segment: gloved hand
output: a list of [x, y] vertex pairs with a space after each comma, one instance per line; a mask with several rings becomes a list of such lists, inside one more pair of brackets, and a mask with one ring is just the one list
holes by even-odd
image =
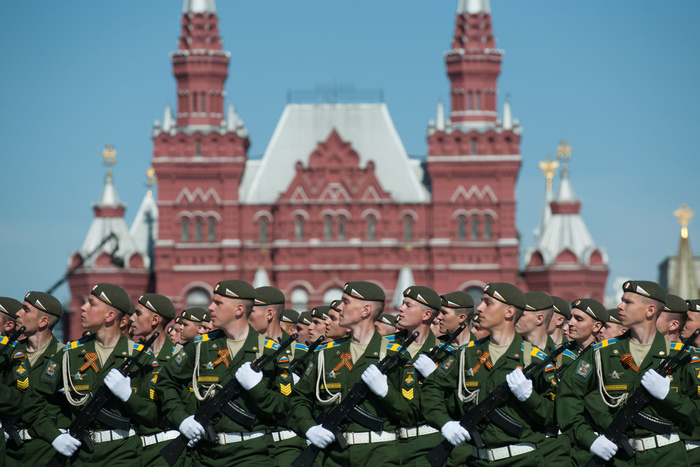
[[115, 396], [124, 402], [126, 402], [132, 394], [131, 381], [129, 376], [124, 376], [118, 369], [113, 368], [104, 379], [104, 383]]
[[594, 441], [590, 447], [589, 452], [607, 461], [611, 459], [616, 453], [618, 449], [618, 446], [603, 435], [601, 435]]
[[181, 433], [187, 437], [193, 445], [202, 438], [205, 433], [204, 427], [198, 422], [194, 419], [194, 415], [190, 415], [190, 416], [183, 420], [180, 425], [178, 429]]
[[445, 423], [441, 429], [441, 433], [449, 442], [455, 446], [457, 446], [462, 443], [471, 440], [471, 437], [468, 431], [463, 427], [462, 427], [458, 421], [450, 421]]
[[641, 383], [653, 397], [662, 400], [667, 396], [670, 389], [670, 378], [662, 376], [654, 370], [649, 370], [642, 376]]
[[520, 402], [525, 401], [532, 394], [533, 386], [532, 381], [526, 377], [520, 368], [517, 368], [506, 376], [506, 381], [511, 391]]
[[4, 431], [3, 431], [5, 438], [6, 443], [8, 441], [10, 437], [8, 433]]
[[307, 440], [307, 444], [312, 444], [322, 449], [326, 447], [330, 444], [335, 440], [333, 433], [326, 429], [321, 425], [315, 425], [308, 429], [305, 435]]
[[246, 362], [236, 371], [235, 376], [236, 378], [244, 389], [249, 390], [256, 385], [261, 382], [263, 377], [262, 372], [257, 372], [253, 370], [251, 362]]
[[67, 433], [63, 433], [58, 436], [53, 440], [52, 445], [55, 450], [59, 453], [65, 456], [69, 457], [73, 455], [78, 449], [82, 445], [81, 441], [77, 440]]
[[371, 365], [362, 373], [361, 378], [367, 385], [374, 394], [382, 398], [388, 394], [388, 384], [386, 375], [385, 375], [379, 371], [376, 365]]
[[414, 367], [425, 379], [436, 369], [436, 365], [434, 361], [422, 353], [414, 362]]
[[300, 377], [294, 373], [292, 373], [292, 375], [293, 381], [295, 385], [300, 381]]

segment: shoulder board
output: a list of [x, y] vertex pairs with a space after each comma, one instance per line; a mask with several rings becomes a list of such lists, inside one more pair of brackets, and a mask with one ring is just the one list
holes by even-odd
[[391, 334], [389, 335], [383, 336], [384, 338], [385, 339], [392, 342], [396, 340], [396, 334]]
[[389, 342], [388, 344], [387, 342], [387, 349], [393, 352], [395, 352], [401, 349], [401, 345], [397, 343], [393, 343]]
[[[670, 349], [678, 351], [682, 349], [683, 345], [683, 343], [681, 342], [671, 342], [670, 345]], [[687, 349], [690, 350], [690, 349], [691, 348]]]
[[[144, 346], [141, 344], [134, 342], [132, 342], [132, 347], [133, 351], [137, 352], [141, 352]], [[146, 352], [148, 355], [152, 355], [153, 353], [151, 349], [150, 348], [146, 350]]]
[[266, 338], [264, 343], [264, 347], [268, 349], [271, 349], [276, 350], [280, 348], [280, 344], [278, 344], [275, 340], [267, 338]]
[[484, 342], [489, 338], [487, 337], [480, 339], [472, 341], [471, 341], [467, 344], [467, 348], [482, 344]]
[[575, 353], [567, 349], [562, 352], [562, 355], [564, 355], [574, 360], [578, 358], [578, 355]]
[[[0, 340], [0, 345], [6, 345], [9, 341], [9, 337], [7, 336], [3, 336]], [[16, 348], [16, 346], [18, 342], [16, 339], [12, 344], [13, 349], [15, 346]]]
[[[547, 354], [541, 350], [534, 346], [532, 346], [530, 353], [532, 357], [534, 357], [539, 359], [543, 361], [547, 358]], [[524, 350], [524, 349], [525, 348], [521, 349]]]
[[608, 339], [600, 342], [594, 345], [593, 348], [595, 350], [606, 347], [617, 342], [618, 338], [611, 338], [613, 339]]
[[445, 347], [444, 343], [442, 342], [440, 342], [437, 344], [438, 348], [443, 348], [444, 346], [446, 350], [452, 352], [456, 351], [457, 349], [452, 345], [451, 344]]
[[218, 338], [223, 333], [219, 330], [195, 337], [194, 342], [196, 343], [209, 341]]
[[294, 348], [298, 350], [308, 351], [308, 347], [305, 345], [299, 342], [295, 342], [294, 344]]
[[76, 341], [70, 342], [63, 347], [63, 350], [66, 351], [77, 348], [94, 339], [95, 335], [93, 334], [81, 339], [80, 339]]
[[340, 339], [342, 340], [328, 342], [328, 343], [320, 345], [316, 348], [316, 351], [320, 350], [324, 350], [336, 347], [340, 345], [346, 340], [344, 339]]

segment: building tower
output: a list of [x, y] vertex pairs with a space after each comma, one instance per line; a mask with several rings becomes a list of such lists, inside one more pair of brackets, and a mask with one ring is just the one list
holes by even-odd
[[675, 257], [668, 257], [660, 266], [660, 282], [668, 291], [685, 299], [695, 299], [700, 297], [700, 284], [698, 281], [698, 277], [700, 269], [700, 259], [693, 256], [688, 237], [688, 226], [695, 213], [685, 203], [673, 213], [678, 219], [681, 226], [681, 235], [678, 253]]
[[[581, 203], [577, 198], [569, 180], [567, 162], [571, 154], [571, 147], [563, 140], [558, 149], [557, 157], [562, 164], [561, 180], [556, 197], [549, 203], [551, 215], [540, 224], [535, 247], [526, 250], [524, 275], [527, 289], [533, 291], [542, 291], [570, 300], [578, 298], [593, 298], [603, 303], [605, 285], [608, 273], [608, 261], [606, 249], [597, 247], [580, 214]], [[549, 188], [553, 168], [550, 161], [545, 172]]]
[[177, 111], [173, 117], [170, 106], [166, 106], [162, 125], [156, 121], [152, 133], [154, 145], [152, 164], [159, 181], [158, 198], [158, 237], [154, 249], [157, 292], [170, 297], [177, 308], [208, 304], [212, 285], [239, 267], [240, 245], [238, 194], [250, 144], [247, 131], [232, 106], [224, 112], [224, 84], [228, 75], [229, 53], [223, 50], [214, 0], [184, 0], [179, 47], [172, 55], [173, 74], [177, 82]]
[[515, 186], [521, 163], [519, 146], [522, 129], [512, 118], [509, 99], [505, 99], [502, 120], [497, 117], [497, 80], [500, 73], [503, 51], [496, 48], [491, 21], [489, 0], [459, 0], [452, 49], [445, 53], [447, 72], [450, 82], [451, 104], [449, 119], [445, 121], [443, 106], [440, 102], [436, 119], [428, 128], [428, 153], [426, 163], [432, 190], [432, 217], [431, 262], [435, 264], [434, 283], [439, 284], [441, 290], [472, 290], [479, 295], [484, 283], [497, 280], [518, 283], [519, 242], [515, 224]]

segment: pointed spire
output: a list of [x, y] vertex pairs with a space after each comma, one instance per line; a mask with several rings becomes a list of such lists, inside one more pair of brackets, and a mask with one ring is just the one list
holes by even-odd
[[235, 110], [233, 103], [229, 103], [227, 116], [226, 125], [227, 130], [232, 132], [236, 130], [238, 126], [239, 120], [238, 116]]
[[394, 308], [398, 309], [402, 305], [403, 301], [403, 291], [407, 288], [415, 284], [415, 283], [411, 268], [406, 264], [401, 268], [397, 282], [394, 294], [391, 302]]
[[184, 0], [183, 9], [183, 14], [192, 13], [216, 13], [215, 0]]
[[145, 260], [144, 267], [148, 268], [154, 264], [154, 248], [156, 240], [158, 237], [158, 207], [153, 195], [152, 187], [156, 184], [155, 172], [152, 166], [145, 172], [148, 178], [147, 185], [147, 192], [136, 215], [129, 232], [134, 244], [135, 249], [142, 254]]
[[168, 133], [174, 126], [175, 120], [169, 103], [167, 103], [164, 112], [163, 120], [162, 131]]
[[503, 129], [507, 130], [511, 130], [513, 127], [513, 122], [510, 101], [507, 95], [503, 105], [503, 121], [502, 125]]
[[673, 274], [673, 283], [669, 291], [686, 299], [694, 299], [700, 295], [700, 285], [697, 280], [695, 268], [695, 263], [688, 239], [688, 226], [694, 213], [687, 205], [683, 204], [674, 214], [678, 219], [681, 225], [681, 236], [679, 249]]
[[550, 205], [553, 200], [552, 179], [556, 174], [559, 163], [558, 161], [553, 161], [549, 155], [545, 160], [539, 162], [539, 167], [541, 168], [546, 180], [546, 186], [544, 203], [540, 217], [540, 221], [534, 232], [535, 242], [538, 242], [540, 233], [543, 232], [551, 217], [551, 209]]
[[265, 268], [261, 265], [256, 272], [252, 285], [255, 288], [266, 286], [271, 286], [270, 282], [269, 277]]
[[485, 13], [489, 14], [491, 13], [489, 0], [459, 0], [457, 14], [462, 14], [464, 13], [471, 14]]
[[435, 126], [436, 131], [445, 131], [445, 124], [444, 105], [442, 100], [439, 100], [437, 108], [437, 112]]
[[112, 166], [116, 165], [116, 151], [112, 144], [107, 144], [102, 153], [104, 163], [107, 167], [105, 179], [105, 185], [99, 200], [96, 205], [96, 207], [107, 207], [116, 208], [122, 206], [121, 202], [113, 185]]

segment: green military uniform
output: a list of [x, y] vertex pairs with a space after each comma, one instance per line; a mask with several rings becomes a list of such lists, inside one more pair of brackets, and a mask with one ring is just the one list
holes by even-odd
[[[186, 344], [160, 372], [156, 388], [163, 402], [163, 413], [172, 427], [179, 427], [183, 420], [193, 413], [181, 399], [182, 389], [189, 387], [196, 397], [195, 406], [201, 405], [200, 397], [205, 399], [235, 376], [235, 372], [246, 362], [251, 362], [270, 349], [275, 349], [280, 346], [271, 339], [266, 339], [249, 326], [248, 333], [241, 349], [234, 355], [229, 355], [226, 335], [221, 330], [197, 337], [194, 341]], [[285, 396], [280, 393], [280, 380], [287, 378], [291, 383], [291, 375], [278, 374], [273, 364], [262, 369], [263, 381], [247, 391], [243, 390], [231, 401], [245, 411], [256, 416], [254, 426], [250, 429], [224, 416], [214, 422], [214, 428], [219, 442], [211, 442], [203, 439], [198, 442], [194, 450], [194, 462], [201, 465], [262, 465], [271, 461], [270, 454], [273, 447], [273, 441], [270, 432], [276, 425], [276, 421], [284, 416], [286, 405]]]
[[[680, 349], [681, 345], [677, 343], [667, 343], [657, 331], [650, 349], [643, 361], [638, 367], [631, 358], [629, 333], [597, 344], [579, 357], [575, 365], [566, 370], [557, 390], [557, 419], [562, 430], [569, 435], [579, 448], [575, 460], [581, 465], [593, 456], [588, 453], [592, 443], [603, 433], [623, 404], [623, 398], [631, 395], [639, 387], [641, 378], [646, 371], [657, 367], [668, 354]], [[672, 435], [661, 440], [662, 447], [647, 448], [642, 446], [656, 445], [662, 437], [648, 430], [635, 426], [630, 429], [629, 435], [638, 450], [633, 459], [626, 459], [624, 452], [620, 449], [614, 458], [614, 465], [687, 465], [684, 443], [679, 440], [679, 423], [683, 423], [694, 409], [692, 400], [697, 398], [697, 389], [700, 384], [695, 375], [681, 371], [673, 375], [669, 395], [662, 401], [652, 398], [651, 402], [644, 408], [644, 412], [651, 416], [669, 421], [673, 424]]]
[[[325, 344], [318, 351], [321, 364], [316, 361], [310, 363], [298, 384], [294, 387], [289, 410], [289, 424], [301, 437], [312, 427], [318, 424], [313, 418], [317, 413], [328, 412], [338, 403], [361, 378], [362, 373], [371, 365], [379, 362], [383, 355], [396, 351], [401, 347], [385, 339], [375, 331], [363, 354], [354, 362], [351, 357], [351, 339], [347, 338]], [[352, 420], [348, 420], [339, 427], [345, 434], [349, 446], [347, 450], [341, 452], [336, 443], [331, 443], [319, 456], [323, 456], [323, 465], [367, 465], [372, 464], [386, 466], [399, 465], [400, 456], [398, 449], [396, 431], [399, 420], [415, 425], [415, 412], [410, 408], [407, 400], [401, 395], [401, 370], [408, 360], [404, 357], [399, 357], [399, 364], [389, 371], [387, 377], [389, 388], [387, 396], [383, 400], [370, 391], [360, 407], [371, 414], [383, 419], [383, 432], [374, 432]]]
[[[484, 400], [495, 387], [505, 382], [505, 376], [517, 368], [527, 366], [528, 361], [545, 360], [546, 354], [533, 346], [528, 354], [522, 337], [517, 332], [506, 352], [493, 364], [490, 359], [489, 346], [490, 338], [473, 341], [461, 350], [459, 357], [450, 357], [424, 381], [421, 398], [423, 406], [431, 409], [423, 411], [426, 420], [433, 426], [440, 429], [449, 421], [458, 419], [472, 406]], [[546, 427], [552, 425], [554, 411], [549, 376], [555, 369], [553, 364], [532, 376], [533, 390], [529, 398], [522, 402], [511, 396], [501, 408], [506, 414], [524, 425], [521, 438], [514, 437], [492, 422], [487, 424], [481, 434], [486, 450], [464, 449], [470, 454], [452, 457], [453, 465], [462, 465], [466, 462], [472, 465], [507, 466], [539, 466], [545, 464], [542, 455], [535, 447], [544, 440]], [[487, 457], [497, 459], [489, 462]]]
[[[0, 386], [0, 398], [4, 403], [0, 410], [0, 422], [5, 425], [0, 432], [8, 432], [11, 427], [6, 425], [14, 424], [14, 417], [19, 416], [19, 407], [11, 402], [21, 400], [21, 394], [16, 387], [8, 377], [12, 367], [12, 355], [17, 344], [16, 340], [6, 348], [4, 354], [0, 356], [0, 370], [3, 382]], [[6, 461], [6, 443], [5, 436], [0, 436], [0, 466], [4, 466]], [[9, 337], [3, 335], [0, 339], [0, 346], [4, 346], [8, 345]]]

